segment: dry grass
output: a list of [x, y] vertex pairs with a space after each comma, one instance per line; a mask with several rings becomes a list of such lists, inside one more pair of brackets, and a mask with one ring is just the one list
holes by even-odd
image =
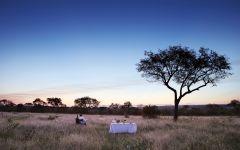
[[110, 123], [113, 118], [122, 119], [126, 119], [121, 116], [111, 116], [87, 115], [88, 122], [87, 126], [75, 125], [75, 115], [65, 114], [42, 114], [20, 113], [0, 113], [0, 148], [3, 149], [65, 149], [102, 149], [106, 150], [111, 149], [146, 149], [181, 150], [192, 149], [196, 150], [213, 149], [229, 150], [240, 149], [240, 118], [234, 117], [180, 117], [179, 121], [176, 123], [172, 121], [172, 117], [160, 117], [157, 119], [144, 119], [139, 116], [131, 116], [126, 120], [137, 123], [138, 127], [138, 130], [136, 134], [109, 134], [108, 132]]

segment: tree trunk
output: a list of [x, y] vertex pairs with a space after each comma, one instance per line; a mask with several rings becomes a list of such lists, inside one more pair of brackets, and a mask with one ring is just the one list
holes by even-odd
[[174, 112], [174, 121], [177, 121], [178, 117], [178, 109], [179, 101], [175, 99], [175, 103]]

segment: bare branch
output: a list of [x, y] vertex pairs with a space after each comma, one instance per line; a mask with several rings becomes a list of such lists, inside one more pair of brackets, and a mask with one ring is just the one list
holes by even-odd
[[211, 83], [209, 81], [207, 82], [204, 81], [204, 84], [197, 87], [191, 90], [190, 91], [190, 86], [186, 86], [188, 87], [188, 91], [187, 91], [183, 94], [178, 97], [180, 98], [178, 98], [180, 102], [180, 99], [188, 94], [189, 94], [200, 89], [201, 88], [207, 86], [208, 83]]
[[189, 73], [185, 78], [182, 83], [180, 89], [180, 95], [182, 95], [182, 91], [185, 86], [185, 84], [187, 80], [192, 73]]

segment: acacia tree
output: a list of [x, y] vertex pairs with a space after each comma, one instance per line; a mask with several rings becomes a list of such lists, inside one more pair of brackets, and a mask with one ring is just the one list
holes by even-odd
[[0, 105], [5, 106], [15, 106], [16, 104], [11, 101], [6, 99], [2, 99], [1, 101], [0, 99]]
[[128, 108], [132, 107], [132, 105], [130, 101], [125, 101], [127, 102], [124, 102], [123, 106], [124, 108]]
[[39, 98], [37, 98], [33, 101], [33, 105], [36, 106], [46, 106], [47, 104], [47, 103]]
[[[178, 117], [178, 106], [180, 101], [183, 97], [204, 87], [208, 85], [216, 86], [216, 84], [220, 79], [224, 79], [230, 75], [229, 70], [231, 70], [230, 64], [227, 58], [223, 55], [219, 55], [214, 51], [207, 48], [201, 47], [198, 52], [195, 51], [187, 47], [177, 46], [169, 46], [169, 48], [163, 50], [159, 50], [157, 53], [149, 52], [145, 52], [146, 58], [140, 60], [140, 61], [137, 65], [137, 70], [142, 73], [142, 76], [147, 78], [154, 82], [160, 82], [168, 88], [174, 93], [174, 105], [175, 103], [174, 112], [174, 120], [176, 121]], [[173, 82], [175, 83], [173, 86]]]
[[128, 115], [130, 107], [132, 107], [132, 105], [130, 101], [128, 101], [124, 102], [124, 104], [122, 106], [122, 107], [124, 111], [124, 115], [127, 119], [129, 116]]
[[87, 95], [86, 97], [78, 98], [74, 100], [74, 102], [75, 106], [83, 108], [94, 108], [98, 107], [98, 106], [100, 103], [97, 99], [88, 97]]
[[66, 105], [62, 103], [62, 99], [60, 98], [53, 97], [51, 98], [47, 98], [47, 100], [48, 104], [52, 105], [54, 107], [66, 107]]
[[120, 104], [115, 103], [111, 103], [109, 106], [109, 109], [115, 110], [120, 108]]

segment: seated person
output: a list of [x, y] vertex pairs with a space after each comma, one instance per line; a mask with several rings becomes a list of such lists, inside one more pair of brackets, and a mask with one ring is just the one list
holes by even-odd
[[79, 121], [78, 113], [76, 119], [76, 124], [80, 124], [80, 119]]
[[78, 115], [80, 116], [79, 118], [77, 114], [77, 118], [75, 119], [78, 119], [78, 124], [85, 125], [86, 125], [86, 120], [82, 115], [82, 114]]

